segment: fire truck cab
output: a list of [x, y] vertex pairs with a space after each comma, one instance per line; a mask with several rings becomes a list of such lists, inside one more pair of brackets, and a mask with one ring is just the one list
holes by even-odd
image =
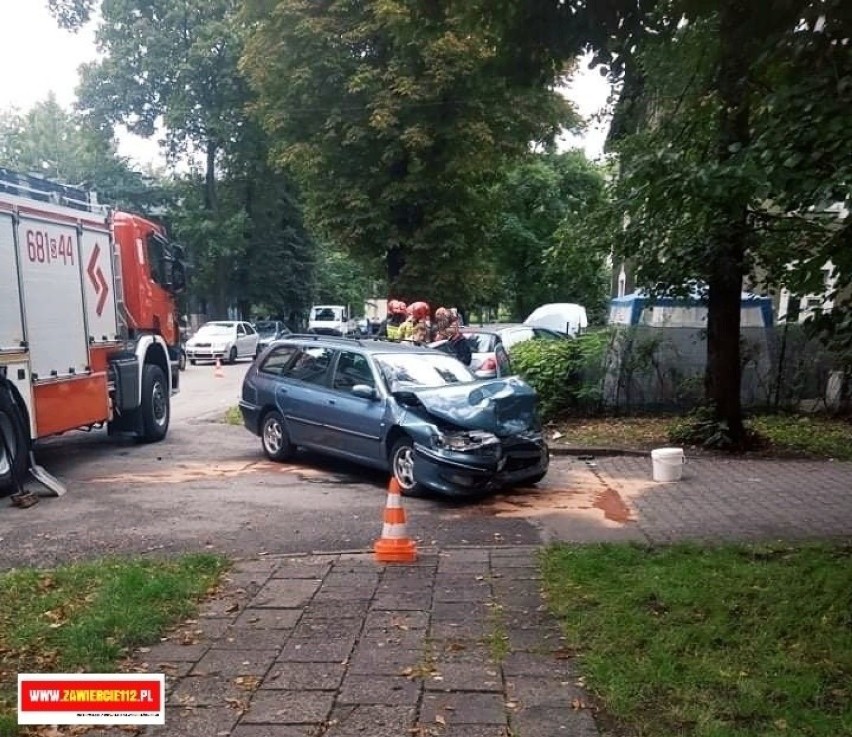
[[171, 396], [178, 390], [180, 339], [175, 296], [186, 287], [182, 248], [170, 242], [162, 226], [146, 218], [105, 208], [86, 190], [0, 169], [0, 491], [10, 491], [26, 473], [33, 441], [72, 430], [107, 426], [110, 433], [131, 433], [147, 443], [164, 439], [169, 425]]

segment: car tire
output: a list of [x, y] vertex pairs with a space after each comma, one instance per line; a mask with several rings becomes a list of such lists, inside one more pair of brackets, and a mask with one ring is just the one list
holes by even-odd
[[185, 352], [182, 350], [180, 350], [178, 362], [178, 366], [180, 371], [185, 371], [187, 363], [187, 358]]
[[263, 416], [260, 427], [261, 444], [265, 455], [271, 460], [277, 462], [284, 462], [291, 458], [295, 452], [295, 448], [290, 442], [283, 416], [275, 409]]
[[546, 471], [535, 475], [524, 481], [524, 484], [533, 485], [537, 484], [543, 480], [547, 474]]
[[23, 485], [28, 466], [29, 437], [21, 412], [8, 390], [2, 389], [0, 393], [0, 433], [4, 434], [0, 442], [0, 497], [16, 491], [16, 479]]
[[424, 494], [425, 488], [417, 482], [414, 472], [414, 450], [413, 441], [407, 436], [403, 436], [395, 442], [390, 453], [389, 462], [392, 475], [396, 480], [400, 487], [403, 496], [418, 496]]
[[228, 364], [235, 364], [237, 360], [238, 356], [238, 352], [236, 346], [232, 346], [229, 352], [228, 357]]
[[148, 363], [144, 366], [142, 376], [142, 401], [140, 409], [142, 416], [143, 426], [142, 441], [148, 443], [160, 441], [167, 435], [170, 419], [170, 386], [162, 369], [157, 365]]

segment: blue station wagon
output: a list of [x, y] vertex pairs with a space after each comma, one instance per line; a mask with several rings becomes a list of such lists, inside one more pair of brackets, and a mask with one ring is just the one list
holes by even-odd
[[515, 377], [478, 381], [468, 368], [449, 355], [430, 349], [380, 341], [293, 335], [275, 343], [257, 359], [244, 378], [240, 407], [246, 428], [260, 437], [263, 451], [270, 460], [286, 461], [301, 447], [391, 472], [407, 495], [427, 490], [453, 495], [474, 495], [509, 486], [535, 484], [547, 474], [549, 459], [537, 412], [537, 394], [528, 384]]

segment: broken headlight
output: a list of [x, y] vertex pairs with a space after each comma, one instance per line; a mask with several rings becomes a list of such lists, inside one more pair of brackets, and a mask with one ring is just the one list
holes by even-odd
[[483, 431], [468, 431], [466, 432], [448, 432], [433, 435], [433, 445], [436, 449], [460, 452], [473, 452], [500, 457], [501, 449], [499, 438], [491, 433]]

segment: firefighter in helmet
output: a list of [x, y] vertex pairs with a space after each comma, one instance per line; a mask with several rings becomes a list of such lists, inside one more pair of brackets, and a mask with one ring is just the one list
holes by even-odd
[[408, 306], [408, 317], [404, 323], [400, 326], [400, 340], [405, 340], [417, 343], [428, 343], [430, 339], [430, 333], [431, 329], [429, 325], [430, 308], [426, 302], [418, 301]]
[[399, 300], [390, 300], [388, 303], [388, 313], [385, 325], [385, 333], [388, 340], [397, 342], [401, 339], [400, 332], [400, 328], [406, 318], [407, 311], [407, 307], [405, 303]]

